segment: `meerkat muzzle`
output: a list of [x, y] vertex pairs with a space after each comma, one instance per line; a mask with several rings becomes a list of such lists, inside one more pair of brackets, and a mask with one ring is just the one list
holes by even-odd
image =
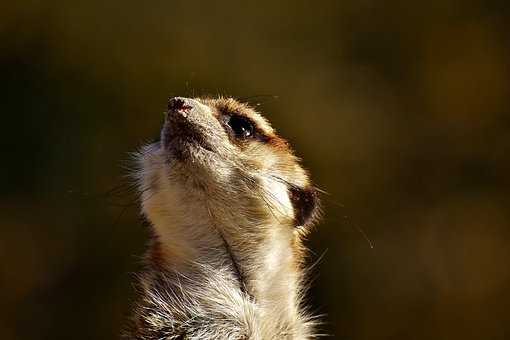
[[169, 99], [168, 104], [168, 111], [171, 112], [179, 111], [180, 112], [185, 112], [191, 109], [193, 107], [192, 106], [189, 99], [181, 97], [174, 97]]
[[206, 107], [193, 99], [181, 97], [174, 97], [169, 99], [165, 122], [162, 129], [161, 136], [162, 143], [166, 150], [172, 151], [176, 149], [183, 149], [190, 145], [197, 145], [207, 150], [211, 151], [212, 147], [208, 137], [207, 127], [211, 125], [211, 121], [215, 118], [208, 112]]

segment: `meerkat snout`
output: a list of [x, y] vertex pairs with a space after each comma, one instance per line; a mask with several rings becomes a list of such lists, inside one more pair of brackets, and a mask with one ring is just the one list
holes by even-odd
[[165, 122], [161, 134], [161, 141], [164, 147], [168, 152], [170, 156], [176, 156], [180, 158], [192, 158], [196, 155], [201, 155], [204, 150], [211, 151], [216, 151], [221, 144], [222, 134], [223, 132], [221, 126], [214, 116], [209, 107], [194, 99], [179, 97], [174, 97], [168, 100], [168, 109], [165, 118]]
[[179, 111], [185, 111], [191, 109], [192, 107], [190, 104], [190, 100], [186, 98], [180, 97], [173, 97], [169, 99], [168, 104], [168, 112]]

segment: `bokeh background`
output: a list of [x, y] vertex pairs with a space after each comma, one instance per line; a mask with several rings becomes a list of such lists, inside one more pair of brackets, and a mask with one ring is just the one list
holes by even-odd
[[317, 313], [327, 314], [322, 331], [337, 339], [510, 339], [510, 208], [509, 203], [510, 133], [510, 4], [503, 0], [376, 1], [372, 0], [247, 2], [229, 1], [19, 1], [3, 2], [0, 6], [0, 96], [1, 100], [0, 233], [0, 339], [116, 339], [134, 295], [132, 273], [137, 270], [148, 236], [125, 178], [128, 153], [158, 134], [169, 95], [228, 95], [244, 98], [266, 114], [280, 133], [292, 142], [320, 188], [330, 193], [323, 196], [326, 217], [310, 238], [311, 263], [323, 256], [315, 270], [310, 302]]

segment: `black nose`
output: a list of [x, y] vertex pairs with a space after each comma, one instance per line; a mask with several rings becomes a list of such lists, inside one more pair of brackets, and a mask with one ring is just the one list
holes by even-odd
[[168, 100], [168, 110], [171, 111], [186, 111], [192, 108], [191, 104], [190, 106], [190, 101], [186, 99], [188, 98], [179, 97], [173, 97]]

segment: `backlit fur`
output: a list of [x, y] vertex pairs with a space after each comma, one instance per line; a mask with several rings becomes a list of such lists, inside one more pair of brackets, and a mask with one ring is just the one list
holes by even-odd
[[[185, 110], [170, 109], [162, 130], [161, 141], [142, 148], [138, 155], [139, 169], [135, 175], [139, 184], [143, 213], [151, 224], [154, 236], [146, 257], [146, 270], [140, 276], [140, 297], [126, 339], [313, 339], [313, 319], [306, 314], [302, 305], [303, 253], [302, 239], [317, 214], [317, 198], [308, 176], [286, 141], [279, 137], [264, 118], [250, 107], [230, 98], [183, 98]], [[245, 117], [255, 126], [254, 136], [245, 139], [235, 137], [228, 124], [228, 118], [233, 115]]]

